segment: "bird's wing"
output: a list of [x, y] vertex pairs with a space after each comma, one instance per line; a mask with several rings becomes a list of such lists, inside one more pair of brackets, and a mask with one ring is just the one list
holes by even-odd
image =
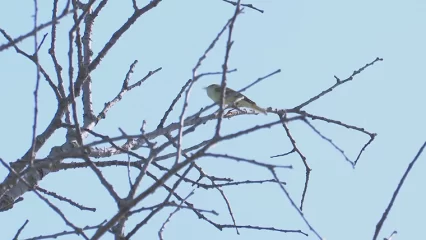
[[[251, 104], [257, 105], [256, 104], [256, 103], [247, 97], [240, 93], [233, 90], [229, 88], [226, 88], [226, 93], [224, 93], [228, 96], [234, 96], [236, 97], [240, 95], [242, 96], [235, 101], [238, 102], [242, 100], [244, 100]], [[215, 90], [215, 91], [220, 93], [221, 92], [221, 88], [219, 87], [218, 86]]]

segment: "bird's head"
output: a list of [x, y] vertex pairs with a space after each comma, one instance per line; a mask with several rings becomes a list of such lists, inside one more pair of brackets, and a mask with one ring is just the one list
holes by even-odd
[[221, 86], [217, 84], [212, 84], [206, 87], [203, 88], [206, 89], [208, 92], [209, 89], [213, 89]]

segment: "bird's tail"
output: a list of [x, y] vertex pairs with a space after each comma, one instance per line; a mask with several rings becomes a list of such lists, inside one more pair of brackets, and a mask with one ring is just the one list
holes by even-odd
[[255, 104], [253, 104], [252, 107], [253, 109], [266, 115], [267, 115], [267, 111], [264, 109], [260, 107]]
[[238, 103], [239, 107], [244, 107], [249, 108], [262, 113], [266, 115], [267, 115], [267, 114], [266, 110], [256, 105], [257, 104], [253, 102], [241, 101], [239, 102]]

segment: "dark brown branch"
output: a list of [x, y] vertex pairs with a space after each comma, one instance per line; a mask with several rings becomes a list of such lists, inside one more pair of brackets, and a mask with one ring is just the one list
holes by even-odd
[[315, 96], [301, 104], [292, 109], [299, 110], [311, 103], [317, 100], [328, 93], [329, 93], [337, 87], [349, 81], [353, 80], [355, 76], [359, 74], [367, 68], [375, 63], [379, 61], [383, 61], [383, 59], [378, 57], [376, 59], [357, 70], [352, 73], [352, 75], [347, 78], [343, 80], [340, 80], [338, 77], [334, 76], [336, 80], [336, 83], [332, 86]]
[[226, 43], [226, 47], [224, 59], [224, 62], [222, 66], [222, 72], [221, 87], [220, 98], [219, 107], [219, 111], [218, 113], [219, 117], [217, 120], [215, 135], [216, 138], [219, 137], [221, 125], [223, 119], [223, 115], [225, 104], [225, 94], [227, 82], [228, 60], [229, 62], [230, 52], [231, 48], [233, 44], [232, 35], [234, 27], [237, 17], [241, 12], [242, 14], [242, 9], [240, 9], [240, 1], [242, 0], [238, 0], [237, 4], [236, 5], [234, 13], [229, 22], [228, 29], [229, 29], [228, 34], [228, 38]]
[[[58, 88], [60, 95], [61, 98], [64, 98], [66, 96], [65, 93], [65, 88], [63, 83], [64, 83], [61, 72], [63, 68], [62, 67], [59, 63], [56, 56], [56, 49], [55, 51], [56, 45], [56, 31], [57, 23], [53, 21], [52, 25], [51, 36], [51, 46], [48, 52], [49, 52], [50, 55], [54, 64], [58, 81]], [[52, 19], [58, 18], [57, 17], [57, 10], [58, 0], [54, 0], [53, 5], [52, 15]], [[70, 124], [70, 120], [66, 122]]]
[[[261, 13], [264, 13], [264, 10], [259, 9], [255, 7], [251, 4], [239, 4], [244, 7], [250, 8], [257, 11]], [[237, 5], [237, 3], [232, 1], [227, 0], [223, 0], [223, 1], [231, 4], [235, 6]]]
[[308, 234], [300, 230], [292, 230], [280, 229], [272, 227], [250, 226], [252, 225], [239, 225], [235, 226], [230, 224], [219, 224], [219, 227], [222, 228], [233, 228], [233, 227], [249, 229], [262, 230], [274, 231], [278, 232], [291, 233], [298, 233], [302, 234], [306, 236], [310, 236]]
[[[154, 192], [158, 188], [164, 184], [169, 178], [186, 166], [192, 162], [199, 158], [213, 145], [220, 141], [232, 139], [264, 128], [269, 128], [282, 122], [281, 120], [257, 126], [241, 131], [218, 138], [212, 139], [213, 141], [192, 155], [187, 159], [183, 161], [176, 164], [171, 170], [166, 173], [157, 181], [137, 196], [124, 207], [120, 212], [115, 215], [107, 222], [103, 228], [97, 230], [91, 239], [98, 239], [120, 219], [133, 207], [138, 203]], [[301, 118], [293, 118], [291, 119], [287, 119], [287, 121], [295, 120]]]
[[[96, 69], [96, 68], [99, 64], [101, 60], [107, 53], [115, 44], [119, 39], [130, 27], [130, 26], [134, 24], [138, 18], [144, 14], [157, 6], [161, 1], [162, 0], [153, 0], [148, 4], [144, 7], [134, 12], [134, 13], [112, 36], [89, 66], [88, 71], [91, 72]], [[77, 86], [83, 82], [76, 82]]]
[[4, 160], [0, 158], [0, 162], [5, 168], [9, 170], [9, 172], [13, 174], [18, 177], [20, 181], [24, 182], [27, 186], [28, 187], [33, 190], [33, 192], [53, 210], [63, 219], [66, 224], [75, 230], [77, 234], [81, 234], [85, 239], [89, 240], [89, 239], [82, 230], [82, 229], [77, 227], [67, 219], [60, 209], [53, 204], [46, 198], [39, 193], [34, 187], [33, 185], [32, 185], [24, 179], [23, 179], [21, 175], [14, 170], [15, 169], [10, 168]]
[[20, 234], [28, 223], [29, 222], [28, 218], [24, 223], [18, 230], [13, 239], [14, 240], [18, 240], [18, 238]]
[[[50, 77], [44, 69], [38, 62], [35, 58], [34, 55], [30, 55], [26, 53], [19, 48], [18, 48], [16, 44], [13, 44], [14, 48], [15, 48], [16, 52], [24, 56], [30, 60], [35, 64], [36, 64], [46, 80], [53, 91], [58, 101], [61, 99], [58, 89], [51, 79]], [[2, 29], [0, 27], [0, 31], [6, 39], [10, 42], [12, 42], [13, 41], [11, 37]]]
[[157, 129], [165, 127], [164, 126], [164, 124], [167, 119], [168, 115], [170, 114], [173, 109], [173, 108], [177, 102], [181, 97], [182, 94], [189, 85], [191, 83], [192, 79], [189, 79], [184, 85], [179, 92], [172, 102], [168, 109], [165, 113], [158, 126], [157, 125]]
[[299, 155], [303, 162], [305, 167], [305, 173], [306, 171], [305, 178], [305, 183], [302, 195], [300, 206], [300, 211], [304, 210], [303, 209], [303, 205], [305, 198], [307, 190], [310, 177], [311, 168], [309, 166], [306, 160], [306, 158], [302, 153], [298, 147], [297, 148], [296, 142], [291, 134], [286, 122], [285, 123], [286, 117], [282, 115], [279, 115], [280, 119], [288, 137], [290, 140], [293, 147], [293, 150]]
[[38, 41], [38, 34], [37, 30], [38, 18], [38, 4], [37, 0], [34, 0], [34, 26], [33, 31], [35, 32], [34, 37], [34, 53], [32, 56], [34, 62], [36, 66], [36, 81], [35, 88], [33, 92], [34, 98], [34, 108], [33, 125], [32, 129], [31, 148], [31, 153], [30, 166], [34, 166], [35, 151], [34, 153], [36, 142], [36, 136], [38, 113], [38, 96], [40, 81], [40, 70], [41, 66], [40, 66], [38, 54], [39, 50], [45, 39], [47, 35], [48, 34], [45, 34], [39, 46]]
[[285, 153], [271, 156], [270, 158], [274, 158], [279, 157], [286, 156], [290, 154], [295, 152], [295, 151], [294, 147], [292, 150]]
[[[177, 202], [172, 201], [170, 202], [162, 203], [158, 204], [148, 207], [144, 207], [134, 210], [129, 213], [131, 215], [139, 213], [145, 211], [152, 211], [162, 206], [163, 205], [166, 207], [179, 207], [183, 209], [195, 210], [199, 212], [209, 213], [214, 215], [219, 216], [219, 214], [214, 210], [210, 210], [200, 209], [189, 206], [183, 206], [180, 204], [175, 203]], [[184, 199], [180, 199], [179, 201], [181, 201], [185, 202]]]
[[328, 138], [325, 136], [315, 127], [307, 120], [303, 121], [318, 135], [324, 140], [330, 143], [336, 150], [340, 152], [343, 157], [344, 157], [347, 162], [351, 164], [352, 167], [354, 167], [354, 162], [351, 161], [341, 148], [336, 145], [333, 141], [332, 139]]
[[104, 108], [102, 110], [97, 116], [97, 122], [98, 122], [106, 117], [106, 113], [118, 102], [121, 100], [125, 93], [129, 92], [130, 91], [134, 88], [139, 86], [153, 75], [162, 70], [162, 67], [158, 68], [153, 71], [149, 71], [147, 75], [135, 83], [129, 86], [128, 85], [129, 80], [137, 61], [135, 60], [131, 65], [129, 70], [126, 75], [124, 82], [123, 80], [123, 85], [119, 93], [110, 101], [104, 104]]
[[279, 69], [275, 70], [275, 71], [264, 76], [259, 78], [252, 83], [245, 87], [239, 90], [238, 92], [243, 92], [248, 89], [262, 81], [269, 78], [269, 77], [273, 77], [272, 76], [281, 72], [281, 69]]
[[280, 168], [293, 169], [292, 165], [278, 165], [270, 164], [259, 162], [255, 160], [247, 159], [229, 155], [227, 154], [221, 154], [209, 153], [205, 153], [204, 156], [207, 157], [212, 157], [229, 159], [234, 160], [238, 162], [244, 162], [255, 165], [267, 168]]
[[172, 213], [170, 213], [168, 217], [164, 222], [160, 228], [159, 232], [158, 230], [158, 235], [160, 239], [160, 240], [164, 240], [163, 236], [162, 234], [164, 230], [167, 223], [171, 221], [170, 220], [178, 211], [182, 209], [182, 205], [188, 200], [188, 198], [194, 194], [195, 189], [194, 189], [187, 195], [188, 196], [184, 198]]
[[[138, 224], [126, 235], [126, 239], [130, 239], [141, 227], [147, 223], [149, 219], [153, 217], [157, 212], [163, 209], [166, 205], [166, 204], [174, 194], [178, 186], [182, 183], [182, 179], [189, 173], [192, 168], [192, 165], [190, 165], [185, 171], [182, 176], [182, 177], [177, 180], [171, 189], [168, 189], [169, 193], [161, 205], [148, 215], [143, 221]], [[182, 199], [181, 202], [186, 202], [186, 199]]]
[[[42, 235], [35, 237], [24, 239], [22, 240], [32, 240], [49, 239], [56, 239], [59, 237], [68, 235], [79, 234], [75, 231], [63, 231], [54, 234], [46, 235]], [[101, 226], [107, 221], [105, 219], [103, 222], [97, 225], [93, 226], [87, 226], [81, 229], [84, 231], [85, 230], [92, 230], [97, 229]]]
[[93, 212], [97, 211], [96, 210], [96, 208], [92, 208], [86, 207], [82, 205], [77, 203], [70, 199], [59, 195], [57, 193], [49, 191], [38, 186], [34, 187], [39, 191], [43, 193], [59, 200], [62, 201], [66, 202], [75, 207], [76, 207], [81, 210], [85, 210]]
[[[370, 136], [370, 138], [373, 138], [377, 135], [374, 133], [372, 133], [368, 131], [363, 128], [352, 125], [347, 124], [337, 120], [335, 120], [328, 118], [312, 114], [309, 113], [305, 111], [294, 111], [294, 112], [310, 118], [313, 120], [319, 120], [338, 125], [342, 126], [346, 128], [358, 131], [366, 134]], [[289, 112], [291, 111], [290, 109]]]
[[403, 185], [406, 178], [410, 172], [412, 168], [422, 153], [424, 149], [426, 146], [426, 142], [424, 142], [422, 146], [420, 148], [413, 160], [411, 161], [399, 182], [387, 207], [381, 218], [377, 224], [376, 227], [373, 238], [373, 240], [376, 240], [385, 221], [397, 197], [399, 192]]
[[[13, 39], [7, 43], [2, 45], [0, 45], [0, 52], [13, 46], [29, 37], [34, 36], [36, 32], [38, 32], [47, 27], [53, 24], [57, 24], [59, 21], [61, 19], [69, 14], [73, 12], [74, 11], [69, 11], [66, 9], [64, 9], [63, 13], [59, 16], [50, 21], [47, 22], [39, 25], [36, 29], [33, 29], [29, 32], [25, 34]], [[4, 30], [0, 28], [0, 30]]]
[[[296, 210], [299, 214], [305, 223], [314, 234], [321, 240], [323, 239], [319, 234], [312, 226], [305, 217], [302, 211], [298, 208], [288, 192], [282, 184], [278, 184], [281, 189], [284, 193], [291, 204]], [[270, 169], [271, 172], [276, 181], [279, 182], [279, 180], [274, 169]]]
[[397, 231], [393, 231], [391, 235], [387, 238], [384, 238], [384, 240], [392, 240], [395, 235], [396, 237]]
[[363, 146], [358, 155], [354, 163], [354, 165], [356, 165], [362, 154], [369, 144], [371, 144], [377, 135], [378, 134], [374, 134], [370, 136], [370, 140]]

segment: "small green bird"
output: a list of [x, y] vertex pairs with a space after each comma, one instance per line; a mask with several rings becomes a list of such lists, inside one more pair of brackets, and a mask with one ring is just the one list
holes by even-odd
[[[233, 105], [238, 108], [243, 107], [255, 110], [262, 113], [267, 114], [266, 110], [256, 105], [256, 103], [247, 97], [242, 94], [235, 91], [229, 88], [226, 88], [225, 95], [225, 105], [229, 106], [233, 106]], [[207, 92], [207, 94], [215, 103], [220, 104], [221, 90], [221, 86], [217, 84], [211, 84], [211, 85], [205, 88]]]

